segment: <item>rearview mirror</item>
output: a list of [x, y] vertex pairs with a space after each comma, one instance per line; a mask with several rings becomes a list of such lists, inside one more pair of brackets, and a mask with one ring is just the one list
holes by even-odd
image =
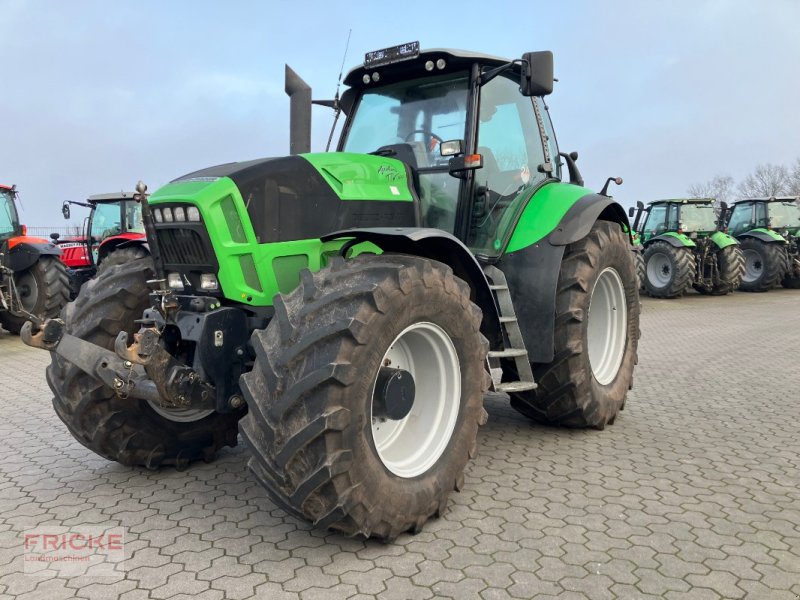
[[524, 53], [522, 57], [522, 63], [520, 87], [521, 93], [525, 96], [542, 96], [551, 94], [553, 90], [554, 77], [553, 64], [553, 55], [551, 51], [540, 51]]
[[70, 209], [69, 203], [66, 200], [62, 205], [62, 214], [64, 218], [64, 219], [69, 219], [71, 214]]
[[635, 213], [635, 208], [633, 207], [629, 207], [628, 214], [629, 218], [633, 218]]

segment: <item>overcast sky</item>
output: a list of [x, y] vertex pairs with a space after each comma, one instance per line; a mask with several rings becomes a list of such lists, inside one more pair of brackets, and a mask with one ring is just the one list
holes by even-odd
[[[689, 184], [704, 181], [721, 172], [738, 180], [760, 162], [791, 163], [800, 155], [800, 0], [721, 0], [520, 2], [386, 2], [146, 1], [48, 1], [0, 0], [0, 71], [4, 87], [0, 99], [0, 182], [19, 185], [24, 206], [23, 221], [32, 226], [61, 226], [60, 201], [133, 187], [140, 178], [153, 190], [181, 174], [218, 163], [288, 153], [288, 100], [283, 92], [283, 63], [288, 63], [312, 85], [316, 99], [333, 97], [348, 30], [353, 29], [346, 69], [362, 62], [364, 52], [416, 39], [425, 47], [457, 47], [514, 58], [529, 50], [553, 50], [558, 83], [549, 101], [561, 150], [580, 152], [579, 162], [588, 186], [598, 190], [607, 176], [622, 176], [626, 181], [614, 194], [623, 203], [684, 195]], [[323, 150], [332, 118], [328, 108], [314, 108], [313, 150]]]

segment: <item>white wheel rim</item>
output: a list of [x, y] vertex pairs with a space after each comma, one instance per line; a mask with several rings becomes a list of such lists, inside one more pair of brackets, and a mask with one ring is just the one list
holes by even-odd
[[19, 296], [19, 303], [22, 309], [28, 312], [32, 312], [35, 308], [38, 300], [39, 289], [36, 279], [30, 271], [28, 271], [15, 280], [15, 286]]
[[590, 365], [595, 379], [602, 385], [607, 385], [615, 379], [621, 365], [626, 345], [627, 331], [627, 307], [625, 291], [621, 278], [616, 270], [610, 267], [603, 270], [598, 277], [593, 288], [589, 307], [587, 331], [587, 342]]
[[166, 408], [151, 400], [146, 401], [154, 411], [161, 416], [173, 422], [181, 422], [185, 423], [198, 421], [213, 413], [214, 409], [188, 409]]
[[745, 261], [745, 273], [743, 279], [746, 282], [752, 282], [757, 280], [761, 277], [763, 270], [763, 261], [761, 256], [757, 251], [750, 249], [743, 250]]
[[413, 377], [416, 389], [414, 402], [410, 412], [404, 419], [396, 420], [373, 418], [370, 410], [373, 439], [378, 456], [385, 467], [399, 477], [410, 478], [423, 474], [435, 464], [447, 448], [453, 433], [459, 412], [461, 396], [461, 376], [458, 356], [453, 342], [445, 331], [434, 323], [420, 322], [408, 327], [396, 337], [383, 357], [382, 365], [407, 370]]
[[647, 277], [650, 283], [655, 287], [659, 288], [666, 287], [670, 282], [672, 278], [672, 266], [670, 260], [665, 254], [658, 252], [649, 257], [646, 267]]

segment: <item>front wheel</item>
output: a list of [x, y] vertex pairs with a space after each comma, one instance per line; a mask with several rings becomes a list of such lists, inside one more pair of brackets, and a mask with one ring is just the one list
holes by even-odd
[[744, 256], [744, 274], [740, 289], [747, 292], [764, 292], [776, 287], [784, 276], [786, 271], [787, 253], [785, 244], [778, 242], [767, 242], [751, 237], [746, 237], [739, 243]]
[[350, 535], [391, 539], [408, 530], [418, 530], [431, 517], [444, 511], [450, 491], [462, 487], [465, 464], [475, 453], [478, 426], [487, 420], [481, 401], [489, 380], [484, 365], [489, 345], [480, 333], [481, 311], [469, 300], [469, 287], [442, 263], [404, 255], [372, 255], [336, 262], [314, 274], [304, 270], [298, 289], [275, 300], [276, 315], [265, 330], [255, 332], [251, 340], [257, 356], [253, 370], [240, 378], [249, 409], [239, 428], [252, 453], [249, 466], [277, 504], [322, 528], [333, 528]]
[[[20, 307], [26, 312], [34, 315], [43, 319], [57, 317], [62, 309], [70, 300], [70, 286], [69, 277], [65, 266], [57, 257], [43, 255], [28, 270], [14, 274], [14, 283], [18, 296], [14, 303], [14, 307]], [[30, 319], [24, 315], [16, 315], [0, 310], [0, 324], [11, 333], [19, 334], [24, 323]]]
[[551, 364], [532, 364], [538, 388], [534, 391], [512, 395], [512, 406], [530, 418], [544, 423], [572, 427], [592, 427], [600, 429], [613, 422], [619, 410], [623, 408], [626, 395], [632, 384], [639, 334], [639, 298], [634, 264], [627, 239], [618, 224], [599, 220], [586, 237], [566, 247], [559, 277], [556, 300], [555, 357]]

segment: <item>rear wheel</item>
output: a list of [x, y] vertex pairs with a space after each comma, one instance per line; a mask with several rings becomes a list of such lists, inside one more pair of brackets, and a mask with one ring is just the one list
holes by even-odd
[[800, 255], [787, 253], [788, 257], [789, 265], [786, 276], [783, 279], [781, 283], [784, 288], [793, 289], [800, 289]]
[[667, 242], [659, 240], [651, 243], [646, 249], [644, 254], [645, 266], [645, 288], [648, 295], [658, 298], [674, 298], [682, 296], [691, 287], [695, 273], [695, 258], [690, 248], [686, 247], [676, 247]]
[[[47, 380], [54, 395], [53, 404], [57, 414], [80, 443], [105, 458], [127, 465], [140, 465], [151, 468], [169, 464], [182, 469], [195, 459], [211, 460], [218, 449], [226, 445], [235, 446], [237, 442], [237, 422], [244, 411], [222, 414], [210, 411], [168, 409], [144, 400], [121, 399], [108, 387], [53, 353], [51, 365], [47, 369]], [[75, 301], [69, 304], [64, 312], [65, 330], [74, 336], [112, 350], [118, 333], [125, 330], [130, 336], [140, 328], [136, 321], [149, 306], [147, 280], [154, 277], [151, 259], [140, 259], [108, 268], [84, 285]]]
[[744, 273], [740, 289], [747, 292], [765, 292], [777, 286], [785, 275], [787, 263], [787, 253], [785, 245], [779, 242], [765, 242], [759, 239], [751, 237], [746, 237], [740, 241], [740, 245], [744, 258]]
[[[14, 274], [14, 281], [18, 296], [17, 305], [27, 312], [44, 319], [58, 316], [61, 310], [70, 300], [70, 286], [69, 277], [65, 266], [57, 257], [42, 255], [29, 270]], [[14, 315], [9, 312], [0, 311], [0, 324], [11, 333], [18, 334], [24, 324], [29, 318], [24, 315]]]
[[122, 248], [111, 251], [99, 264], [97, 273], [101, 273], [105, 270], [117, 265], [123, 264], [135, 260], [148, 257], [149, 253], [143, 246], [138, 245]]
[[333, 528], [348, 534], [391, 539], [408, 530], [418, 530], [431, 517], [444, 511], [450, 491], [462, 487], [465, 464], [476, 452], [478, 426], [487, 420], [481, 401], [489, 380], [484, 365], [489, 343], [480, 335], [481, 311], [469, 300], [469, 287], [441, 263], [405, 255], [380, 255], [335, 261], [317, 273], [303, 272], [298, 289], [275, 300], [276, 316], [265, 330], [255, 332], [251, 340], [257, 354], [253, 371], [242, 376], [241, 385], [250, 410], [239, 426], [252, 454], [248, 464], [273, 499], [287, 510], [323, 528]]
[[525, 415], [544, 423], [573, 427], [592, 427], [600, 429], [612, 422], [623, 407], [627, 391], [631, 388], [639, 335], [639, 303], [634, 264], [627, 239], [618, 224], [599, 220], [585, 238], [568, 246], [561, 266], [556, 301], [555, 355], [553, 363], [532, 365], [538, 385], [536, 390], [512, 395], [512, 406]]
[[718, 279], [715, 283], [711, 291], [712, 295], [723, 295], [728, 294], [738, 289], [742, 281], [745, 270], [745, 260], [741, 248], [737, 245], [731, 245], [720, 249], [716, 252], [718, 268]]

